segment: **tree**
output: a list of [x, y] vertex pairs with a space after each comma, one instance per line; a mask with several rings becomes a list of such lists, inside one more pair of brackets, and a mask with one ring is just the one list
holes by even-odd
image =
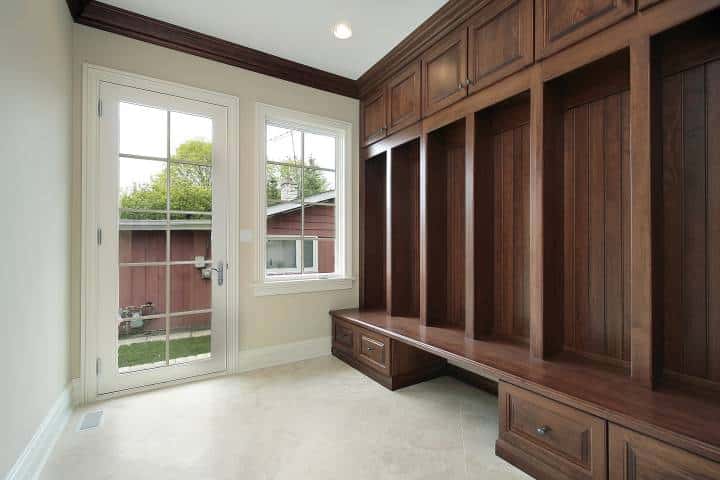
[[[280, 165], [276, 164], [268, 164], [266, 170], [266, 192], [268, 204], [270, 205], [281, 202], [281, 188], [283, 183], [289, 183], [297, 187], [302, 183], [304, 196], [307, 197], [320, 193], [327, 192], [329, 188], [327, 179], [323, 176], [322, 171], [314, 168], [305, 168], [303, 172], [299, 165], [299, 161], [295, 160], [287, 164]], [[314, 161], [311, 157], [308, 164], [314, 165]]]

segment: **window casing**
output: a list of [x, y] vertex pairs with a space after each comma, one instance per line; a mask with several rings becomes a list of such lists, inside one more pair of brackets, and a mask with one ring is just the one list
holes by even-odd
[[[313, 280], [349, 280], [351, 275], [350, 240], [351, 210], [347, 194], [350, 190], [350, 124], [265, 105], [258, 104], [258, 164], [259, 208], [257, 245], [258, 249], [258, 284], [266, 286], [281, 282], [303, 282]], [[340, 284], [326, 283], [327, 289], [351, 288], [351, 281]], [[256, 294], [269, 294], [266, 288], [260, 293], [256, 288]], [[312, 289], [324, 290], [317, 283]]]

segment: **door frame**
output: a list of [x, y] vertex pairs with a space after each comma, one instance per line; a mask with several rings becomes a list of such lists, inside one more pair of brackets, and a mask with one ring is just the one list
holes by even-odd
[[[239, 259], [239, 211], [239, 97], [197, 88], [95, 65], [83, 63], [82, 147], [82, 224], [81, 251], [80, 332], [81, 368], [79, 402], [83, 404], [116, 396], [237, 372], [239, 353], [239, 269], [237, 263]], [[99, 88], [102, 81], [218, 105], [227, 109], [227, 204], [226, 213], [227, 235], [227, 269], [225, 278], [227, 295], [227, 368], [224, 372], [177, 380], [106, 394], [99, 394], [97, 386], [98, 330], [98, 317], [96, 313], [98, 293], [97, 271], [99, 266], [98, 245], [98, 214], [96, 200], [100, 158], [99, 151]]]

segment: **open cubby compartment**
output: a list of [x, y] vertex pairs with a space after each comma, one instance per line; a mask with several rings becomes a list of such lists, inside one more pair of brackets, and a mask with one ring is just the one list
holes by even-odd
[[529, 177], [530, 143], [529, 137], [530, 95], [526, 92], [476, 114], [473, 203], [474, 227], [474, 327], [471, 331], [475, 339], [501, 338], [528, 343], [530, 323], [529, 284]]
[[365, 161], [364, 204], [364, 228], [362, 233], [364, 237], [363, 272], [363, 290], [362, 307], [369, 309], [386, 309], [386, 234], [387, 216], [386, 212], [387, 196], [386, 174], [387, 157], [386, 153], [382, 153]]
[[391, 150], [389, 159], [390, 189], [390, 201], [389, 205], [390, 219], [388, 226], [390, 230], [389, 257], [389, 277], [387, 283], [390, 293], [388, 297], [388, 310], [392, 315], [414, 317], [419, 317], [420, 291], [420, 210], [419, 206], [420, 198], [420, 140], [416, 139]]
[[465, 254], [465, 163], [466, 159], [465, 132], [465, 120], [461, 119], [449, 125], [427, 134], [425, 182], [426, 180], [426, 252], [426, 290], [427, 305], [425, 323], [429, 325], [465, 330], [465, 271], [466, 267]]
[[545, 269], [543, 331], [544, 357], [563, 352], [620, 368], [621, 374], [628, 374], [631, 344], [630, 297], [630, 182], [629, 51], [625, 49], [568, 73], [545, 84], [543, 121], [544, 265]]
[[656, 375], [666, 383], [679, 383], [720, 391], [720, 31], [720, 10], [715, 10], [657, 36], [652, 39], [653, 102], [651, 113], [653, 136], [654, 205], [652, 241], [653, 245], [654, 299]]

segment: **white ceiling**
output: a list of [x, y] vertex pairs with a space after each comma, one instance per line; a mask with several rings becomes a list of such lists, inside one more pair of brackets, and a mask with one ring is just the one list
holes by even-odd
[[[447, 0], [171, 0], [103, 0], [109, 4], [291, 60], [350, 78], [356, 79], [445, 3]], [[352, 25], [353, 37], [348, 40], [337, 40], [330, 31], [337, 21], [347, 21]]]

